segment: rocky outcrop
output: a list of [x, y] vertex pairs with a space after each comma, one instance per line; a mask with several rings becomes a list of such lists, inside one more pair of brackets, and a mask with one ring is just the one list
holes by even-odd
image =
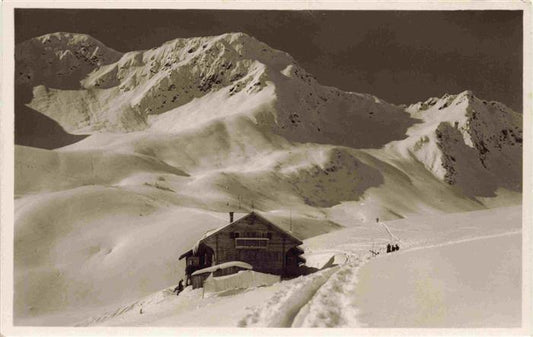
[[414, 116], [424, 122], [409, 130], [410, 138], [406, 143], [411, 153], [438, 177], [450, 185], [457, 185], [471, 195], [493, 196], [498, 186], [517, 191], [521, 191], [522, 177], [522, 115], [498, 102], [490, 102], [477, 98], [470, 90], [457, 95], [446, 95], [439, 99], [434, 98], [412, 105], [406, 109]]

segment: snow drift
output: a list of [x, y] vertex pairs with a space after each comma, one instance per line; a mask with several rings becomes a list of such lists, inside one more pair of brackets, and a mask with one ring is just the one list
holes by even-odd
[[280, 276], [256, 272], [250, 270], [248, 271], [239, 271], [238, 273], [231, 275], [216, 277], [214, 277], [212, 273], [204, 282], [203, 287], [206, 293], [217, 293], [232, 290], [253, 288], [263, 286], [268, 286], [280, 281]]
[[[174, 40], [150, 50], [118, 53], [85, 34], [56, 33], [29, 40], [16, 47], [17, 86], [28, 92], [27, 107], [50, 118], [72, 134], [90, 134], [82, 140], [54, 151], [18, 146], [15, 153], [15, 324], [69, 324], [91, 312], [129, 302], [176, 283], [183, 275], [183, 266], [175, 260], [206, 232], [227, 222], [226, 212], [263, 211], [280, 226], [305, 239], [347, 227], [367, 226], [378, 218], [385, 220], [468, 211], [521, 203], [522, 117], [500, 103], [483, 101], [469, 92], [437, 98], [403, 108], [368, 94], [352, 93], [321, 85], [290, 56], [242, 33]], [[317, 266], [328, 262], [317, 257]]]

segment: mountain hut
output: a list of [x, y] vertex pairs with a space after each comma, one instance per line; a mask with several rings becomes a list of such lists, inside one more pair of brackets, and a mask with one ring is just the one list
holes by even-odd
[[243, 269], [241, 264], [235, 262], [241, 261], [251, 266], [255, 272], [278, 275], [282, 277], [289, 277], [298, 275], [300, 268], [306, 262], [302, 255], [303, 251], [299, 246], [303, 243], [299, 239], [259, 214], [252, 212], [233, 222], [233, 212], [230, 212], [230, 223], [222, 227], [207, 232], [196, 244], [192, 249], [181, 255], [179, 259], [186, 258], [186, 285], [190, 285], [194, 281], [194, 288], [201, 287], [204, 280], [215, 270], [221, 275], [227, 275]]

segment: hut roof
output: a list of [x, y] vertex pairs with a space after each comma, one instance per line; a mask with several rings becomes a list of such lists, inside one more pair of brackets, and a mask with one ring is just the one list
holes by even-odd
[[264, 216], [254, 211], [228, 224], [218, 228], [207, 231], [199, 241], [201, 241], [206, 238], [234, 224], [235, 223], [252, 216], [254, 216], [270, 224], [280, 231], [294, 240], [298, 242], [298, 244], [303, 244], [303, 242], [294, 236], [294, 235], [280, 227], [268, 219]]
[[230, 226], [231, 226], [237, 222], [252, 216], [254, 216], [273, 226], [278, 230], [297, 242], [298, 246], [304, 243], [299, 239], [289, 232], [285, 230], [266, 218], [266, 217], [254, 211], [253, 211], [248, 214], [226, 225], [206, 231], [203, 235], [194, 245], [192, 249], [183, 254], [179, 258], [180, 260], [185, 257], [195, 254], [197, 252], [201, 242], [205, 239], [218, 232]]
[[186, 252], [179, 256], [179, 260], [180, 260], [184, 258], [192, 255], [193, 254], [193, 250], [191, 248], [190, 250]]
[[244, 269], [252, 270], [253, 268], [250, 264], [240, 261], [229, 261], [231, 262], [227, 262], [209, 267], [202, 269], [196, 271], [191, 274], [192, 276], [207, 273], [211, 273], [221, 269], [224, 269], [232, 267], [238, 267]]

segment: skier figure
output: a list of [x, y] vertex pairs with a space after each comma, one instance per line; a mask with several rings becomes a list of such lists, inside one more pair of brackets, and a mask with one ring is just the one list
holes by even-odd
[[399, 246], [397, 243], [395, 246], [395, 250], [399, 250]]
[[180, 280], [178, 285], [174, 290], [174, 292], [176, 292], [177, 297], [181, 291], [182, 292], [184, 288], [183, 285], [183, 280]]
[[387, 244], [387, 251], [385, 252], [390, 253], [392, 251], [391, 248], [391, 244], [389, 244], [391, 243]]

